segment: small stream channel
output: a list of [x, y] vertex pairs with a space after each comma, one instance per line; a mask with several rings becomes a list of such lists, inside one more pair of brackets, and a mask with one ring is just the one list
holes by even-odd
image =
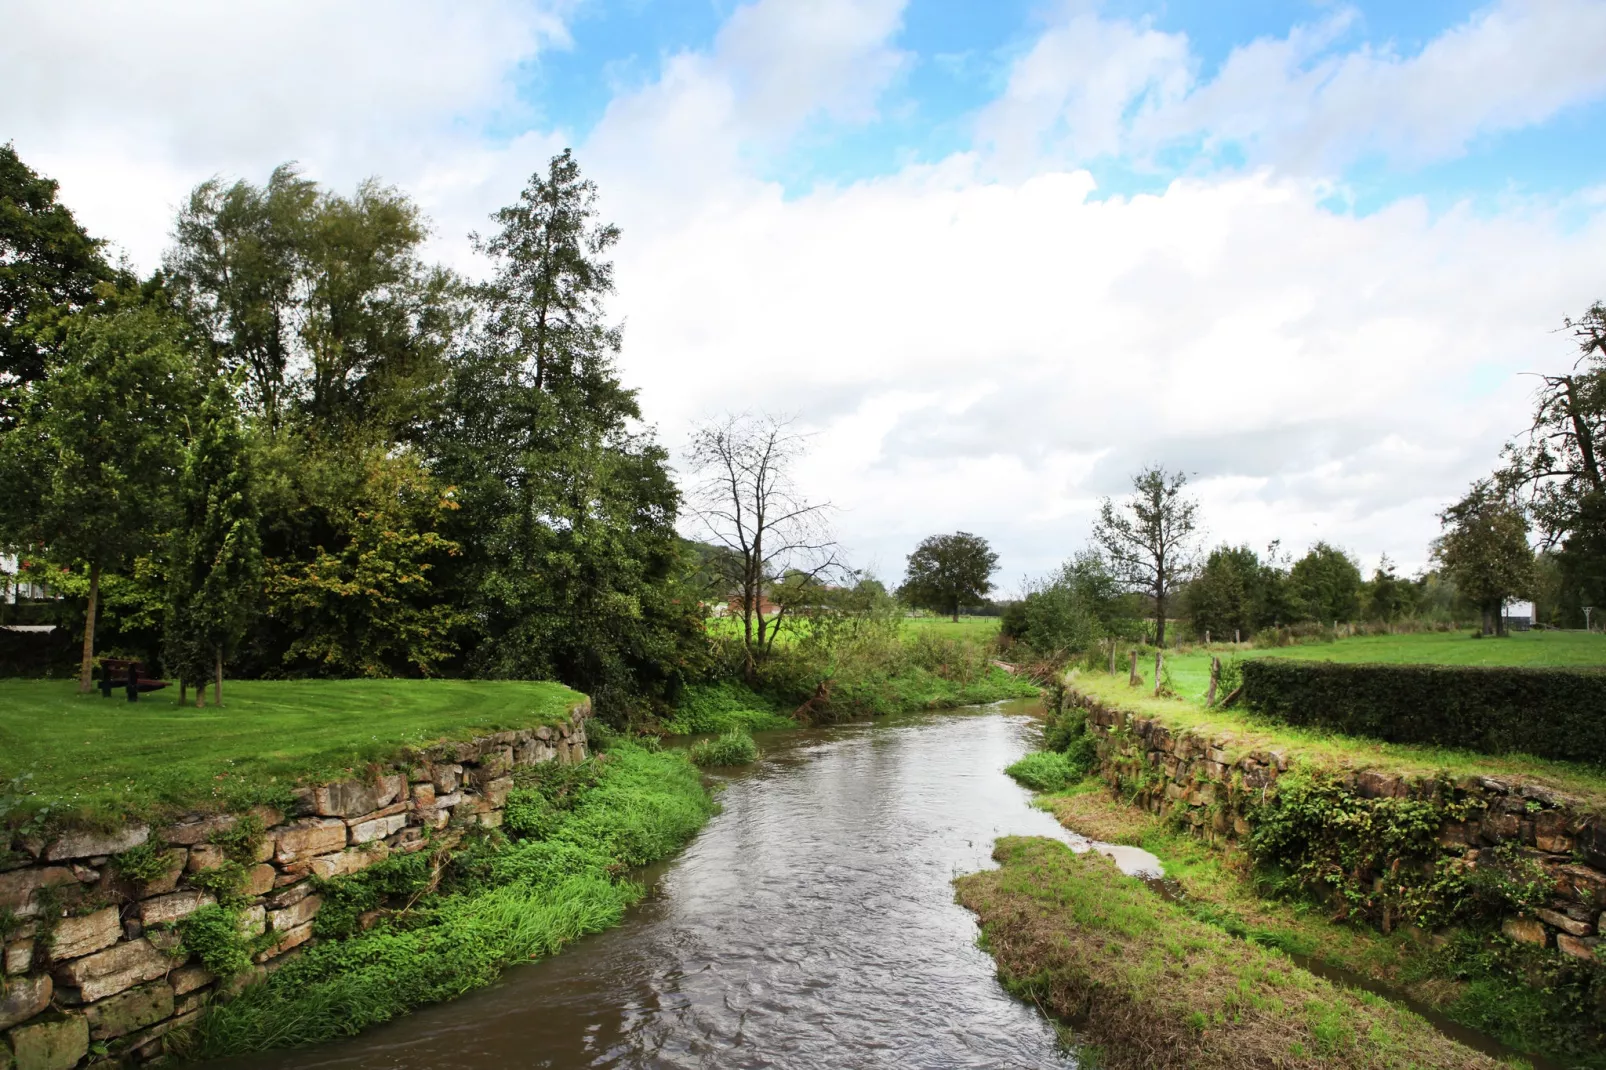
[[728, 1067], [1075, 1068], [1042, 1015], [1003, 992], [989, 957], [977, 948], [975, 918], [953, 901], [952, 877], [989, 866], [991, 843], [1004, 834], [1048, 836], [1110, 853], [1129, 874], [1158, 879], [1158, 861], [1138, 848], [1092, 845], [1029, 805], [1030, 794], [1001, 773], [1035, 741], [1034, 703], [1010, 704], [759, 737], [767, 757], [756, 766], [723, 777], [722, 810], [682, 854], [637, 876], [651, 891], [618, 928], [582, 941], [555, 958], [509, 970], [498, 984], [344, 1041], [312, 1049], [269, 1053], [215, 1064], [216, 1070], [422, 1070], [428, 1068]]

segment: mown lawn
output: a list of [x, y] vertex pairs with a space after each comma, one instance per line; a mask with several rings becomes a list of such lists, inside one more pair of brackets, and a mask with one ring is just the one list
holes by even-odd
[[557, 683], [443, 680], [226, 681], [224, 708], [179, 706], [174, 689], [151, 693], [130, 704], [119, 690], [110, 698], [77, 695], [74, 681], [0, 680], [0, 821], [47, 808], [95, 819], [184, 808], [242, 804], [273, 799], [299, 780], [336, 777], [393, 756], [403, 745], [557, 722], [583, 696]]

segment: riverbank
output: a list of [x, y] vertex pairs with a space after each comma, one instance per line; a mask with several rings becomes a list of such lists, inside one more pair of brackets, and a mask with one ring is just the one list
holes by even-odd
[[1419, 1018], [1376, 997], [1339, 988], [1295, 966], [1285, 957], [1231, 937], [1149, 891], [1094, 851], [1077, 854], [1053, 840], [1005, 837], [993, 849], [999, 867], [957, 879], [958, 900], [978, 916], [986, 949], [995, 957], [1004, 985], [1068, 1027], [1073, 1044], [1095, 1047], [1097, 1065], [1114, 1070], [1187, 1066], [1198, 1068], [1376, 1068], [1466, 1070], [1497, 1067], [1496, 1061], [1450, 1040]]

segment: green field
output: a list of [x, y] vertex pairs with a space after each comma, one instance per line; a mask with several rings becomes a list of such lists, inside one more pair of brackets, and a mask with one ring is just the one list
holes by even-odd
[[982, 641], [988, 641], [998, 637], [1002, 618], [996, 616], [986, 617], [961, 616], [957, 623], [946, 617], [904, 617], [901, 626], [902, 635], [909, 636], [924, 633]]
[[226, 682], [224, 708], [179, 706], [170, 691], [151, 693], [130, 705], [119, 691], [110, 699], [76, 694], [74, 681], [0, 680], [0, 821], [8, 806], [31, 814], [47, 808], [92, 817], [156, 813], [171, 809], [243, 804], [278, 797], [299, 779], [334, 778], [394, 756], [404, 744], [473, 736], [495, 731], [557, 722], [582, 695], [558, 684], [536, 682], [435, 680], [261, 681]]
[[[1181, 697], [1201, 700], [1208, 687], [1210, 659], [1276, 657], [1358, 663], [1438, 664], [1442, 665], [1596, 667], [1606, 665], [1606, 634], [1571, 631], [1536, 631], [1513, 634], [1504, 638], [1479, 638], [1467, 632], [1427, 633], [1409, 635], [1360, 637], [1258, 650], [1247, 645], [1217, 644], [1166, 652], [1165, 661], [1174, 691]], [[1153, 651], [1140, 659], [1140, 672], [1152, 683]], [[1119, 647], [1118, 657], [1124, 670], [1127, 649]]]

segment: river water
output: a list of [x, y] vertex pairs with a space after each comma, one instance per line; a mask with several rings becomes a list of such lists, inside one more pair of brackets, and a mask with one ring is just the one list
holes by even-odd
[[[975, 918], [953, 901], [952, 877], [986, 867], [994, 838], [1014, 834], [1054, 836], [1081, 848], [1087, 844], [1029, 805], [1029, 795], [1001, 772], [1031, 746], [1037, 728], [1026, 705], [1010, 705], [759, 737], [767, 757], [754, 767], [723, 778], [722, 810], [681, 855], [642, 874], [651, 892], [618, 928], [579, 942], [557, 957], [509, 970], [498, 984], [333, 1045], [228, 1061], [231, 1070], [550, 1067], [777, 1068], [1048, 1068], [1076, 1066], [1038, 1011], [1009, 997], [996, 980], [992, 959], [977, 948]], [[1131, 849], [1115, 849], [1124, 868], [1136, 869], [1153, 860]]]

